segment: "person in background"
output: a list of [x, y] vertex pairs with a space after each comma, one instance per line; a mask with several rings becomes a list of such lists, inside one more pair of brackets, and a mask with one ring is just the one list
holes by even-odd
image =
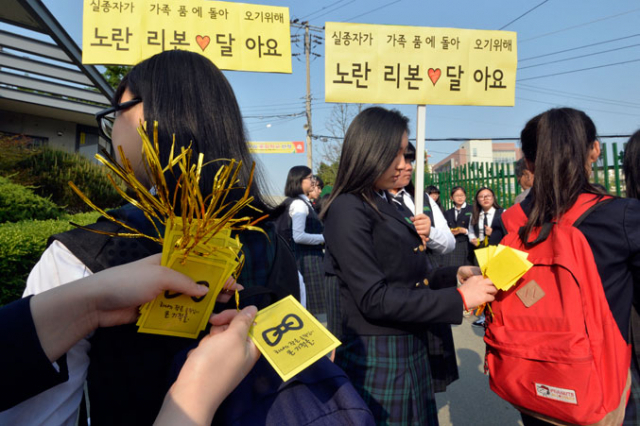
[[[468, 233], [470, 244], [477, 249], [486, 247], [490, 245], [498, 245], [505, 235], [504, 228], [500, 219], [501, 214], [504, 210], [498, 204], [492, 189], [485, 187], [481, 187], [476, 193], [471, 222], [469, 222]], [[485, 317], [483, 312], [478, 319], [472, 323], [473, 326], [480, 327], [485, 327]]]
[[534, 177], [533, 173], [529, 170], [527, 168], [524, 157], [515, 163], [515, 171], [516, 179], [523, 191], [515, 197], [514, 203], [519, 203], [523, 201], [527, 196], [529, 194], [530, 190], [533, 185]]
[[[633, 350], [633, 355], [631, 364], [632, 382], [630, 398], [627, 405], [624, 425], [635, 425], [640, 423], [640, 292], [634, 292], [633, 303], [631, 311], [630, 332], [630, 338]], [[626, 190], [626, 197], [640, 200], [640, 129], [632, 135], [627, 142], [624, 149], [623, 169], [625, 178]], [[635, 278], [635, 282], [640, 281], [640, 276]]]
[[285, 186], [285, 194], [290, 200], [288, 211], [291, 222], [291, 231], [293, 243], [292, 247], [296, 256], [298, 268], [304, 279], [307, 299], [307, 309], [316, 316], [326, 314], [325, 299], [323, 288], [324, 275], [323, 264], [324, 248], [323, 225], [310, 201], [309, 196], [314, 190], [314, 182], [311, 169], [305, 166], [295, 166], [290, 169]]
[[[452, 252], [455, 247], [455, 240], [452, 236], [443, 214], [436, 201], [430, 195], [424, 198], [425, 207], [423, 209], [430, 221], [431, 228], [426, 246], [430, 254], [444, 254]], [[409, 142], [405, 154], [405, 166], [396, 182], [396, 186], [388, 190], [397, 206], [402, 206], [408, 210], [404, 212], [404, 216], [416, 214], [415, 209], [414, 196], [414, 187], [411, 181], [416, 154], [415, 147]]]
[[436, 425], [438, 421], [428, 356], [428, 325], [436, 323], [449, 324], [462, 322], [462, 308], [476, 306], [493, 299], [496, 290], [491, 281], [480, 276], [469, 277], [460, 288], [456, 288], [456, 267], [429, 273], [424, 246], [432, 228], [428, 217], [422, 213], [406, 218], [401, 214], [387, 191], [397, 186], [397, 181], [405, 168], [405, 154], [408, 144], [408, 119], [398, 112], [372, 106], [360, 112], [349, 126], [345, 137], [335, 184], [321, 215], [324, 220], [326, 245], [325, 268], [327, 275], [336, 277], [339, 288], [340, 324], [342, 345], [336, 349], [335, 363], [345, 371], [373, 413], [377, 424], [403, 425], [407, 424]]
[[[445, 392], [448, 385], [459, 378], [454, 342], [450, 324], [429, 324], [428, 342], [429, 358], [432, 380], [433, 392]], [[440, 260], [447, 257], [455, 247], [455, 240], [447, 225], [441, 210], [437, 208], [435, 200], [428, 196], [424, 200], [431, 207], [424, 210], [431, 224], [431, 228], [427, 245], [427, 259], [432, 268], [440, 267]], [[404, 154], [405, 166], [396, 182], [396, 187], [388, 190], [401, 215], [408, 219], [413, 216], [415, 207], [413, 199], [414, 188], [411, 180], [416, 154], [415, 148], [410, 142]]]
[[440, 199], [440, 191], [437, 187], [433, 185], [430, 185], [426, 187], [425, 192], [437, 205], [442, 213], [444, 210], [441, 204]]
[[322, 197], [321, 195], [325, 185], [323, 180], [317, 175], [313, 175], [313, 187], [309, 197], [312, 204], [317, 214], [319, 214], [321, 210], [322, 206]]
[[451, 191], [451, 199], [454, 206], [445, 212], [444, 216], [456, 242], [455, 248], [453, 252], [444, 257], [444, 266], [460, 266], [469, 264], [469, 225], [474, 208], [466, 203], [466, 192], [464, 188], [460, 186], [454, 186]]

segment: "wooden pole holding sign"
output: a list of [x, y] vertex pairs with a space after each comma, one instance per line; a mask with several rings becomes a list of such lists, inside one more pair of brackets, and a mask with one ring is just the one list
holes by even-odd
[[414, 214], [418, 214], [423, 212], [424, 198], [424, 182], [425, 146], [425, 137], [426, 115], [426, 105], [417, 105], [416, 148], [416, 157], [415, 180], [415, 192], [414, 196], [415, 210]]

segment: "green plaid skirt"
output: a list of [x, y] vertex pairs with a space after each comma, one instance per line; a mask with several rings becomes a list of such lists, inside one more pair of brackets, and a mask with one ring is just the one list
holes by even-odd
[[350, 336], [342, 336], [343, 344], [337, 348], [335, 363], [345, 371], [358, 391], [373, 413], [378, 425], [438, 425], [437, 409], [433, 390], [428, 357], [427, 335], [368, 336]]
[[297, 245], [295, 250], [298, 268], [304, 279], [307, 299], [307, 309], [314, 315], [322, 314], [326, 313], [324, 284], [325, 276], [323, 262], [323, 251], [321, 246], [311, 246], [307, 248], [302, 245]]

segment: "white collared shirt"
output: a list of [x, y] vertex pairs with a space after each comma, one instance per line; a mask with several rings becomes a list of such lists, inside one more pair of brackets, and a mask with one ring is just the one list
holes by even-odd
[[475, 239], [482, 241], [485, 236], [484, 225], [484, 218], [486, 214], [488, 226], [491, 227], [492, 223], [496, 210], [493, 206], [486, 212], [482, 211], [479, 215], [478, 223], [479, 231], [479, 235], [477, 236], [475, 235], [474, 228], [470, 220], [469, 227], [469, 232], [468, 236], [470, 240]]
[[309, 209], [313, 209], [308, 197], [304, 194], [300, 194], [297, 199], [290, 203], [289, 212], [292, 222], [292, 237], [295, 243], [299, 244], [314, 245], [324, 244], [324, 238], [322, 234], [311, 234], [305, 232], [306, 220], [309, 213]]
[[[433, 217], [433, 221], [429, 235], [429, 240], [426, 246], [438, 254], [446, 254], [452, 252], [455, 247], [455, 238], [451, 232], [440, 208], [434, 200], [427, 195], [424, 199], [428, 199]], [[402, 200], [409, 210], [415, 213], [415, 205], [413, 199], [409, 193], [403, 188], [396, 194], [394, 198], [402, 197]], [[396, 203], [400, 200], [394, 200]]]
[[462, 206], [460, 208], [456, 208], [454, 205], [454, 220], [457, 221], [459, 215], [464, 208], [466, 208], [467, 204], [465, 201]]

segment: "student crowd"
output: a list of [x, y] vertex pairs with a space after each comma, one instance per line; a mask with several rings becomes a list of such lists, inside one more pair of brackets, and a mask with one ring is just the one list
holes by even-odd
[[[92, 424], [252, 424], [259, 418], [265, 423], [438, 425], [435, 395], [459, 378], [450, 324], [460, 324], [472, 309], [506, 298], [475, 268], [474, 250], [497, 244], [516, 232], [525, 248], [584, 198], [595, 199], [598, 206], [575, 225], [593, 254], [607, 309], [592, 314], [614, 319], [613, 333], [625, 342], [629, 359], [626, 384], [603, 383], [599, 391], [616, 394], [621, 403], [601, 415], [613, 424], [638, 424], [640, 329], [635, 283], [640, 277], [640, 186], [640, 131], [627, 144], [624, 163], [628, 198], [614, 198], [589, 182], [590, 166], [601, 154], [594, 123], [584, 112], [568, 108], [551, 109], [531, 119], [521, 133], [523, 157], [515, 171], [523, 191], [513, 208], [501, 209], [491, 188], [480, 187], [469, 204], [464, 187], [451, 189], [452, 209], [442, 211], [437, 187], [427, 187], [424, 212], [415, 212], [411, 180], [416, 153], [409, 141], [408, 119], [397, 111], [372, 106], [357, 114], [345, 135], [338, 172], [330, 193], [322, 194], [324, 184], [307, 166], [292, 167], [287, 178], [284, 203], [274, 208], [264, 197], [262, 176], [256, 171], [250, 190], [255, 206], [271, 217], [258, 225], [263, 230], [239, 232], [246, 263], [237, 281], [247, 291], [266, 288], [279, 297], [290, 290], [342, 341], [331, 360], [323, 359], [286, 384], [276, 381], [247, 335], [257, 307], [246, 307], [240, 312], [217, 309], [208, 332], [197, 341], [135, 332], [136, 307], [168, 289], [196, 296], [207, 291], [184, 276], [159, 265], [159, 246], [148, 240], [111, 237], [81, 229], [55, 235], [28, 279], [24, 299], [0, 310], [5, 383], [0, 406], [0, 424], [75, 424], [77, 419]], [[217, 67], [202, 55], [177, 50], [163, 52], [135, 66], [119, 85], [111, 108], [97, 115], [102, 133], [113, 145], [119, 162], [119, 146], [143, 182], [146, 171], [137, 129], [140, 123], [157, 121], [161, 162], [166, 165], [173, 143], [191, 143], [194, 151], [203, 154], [205, 163], [224, 157], [252, 164], [239, 107], [229, 83]], [[525, 425], [570, 424], [561, 411], [555, 417], [518, 405]], [[149, 233], [153, 231], [140, 211], [130, 204], [112, 213], [122, 222]], [[211, 187], [220, 163], [213, 162], [202, 171], [201, 190], [204, 195]], [[502, 218], [515, 209], [524, 214], [526, 225], [515, 231]], [[99, 231], [118, 232], [101, 221], [89, 227]], [[491, 314], [473, 323], [492, 330]], [[259, 297], [249, 301], [262, 309], [273, 300]], [[239, 177], [241, 186], [251, 182], [248, 167]], [[227, 303], [230, 295], [224, 294], [217, 302]], [[496, 349], [493, 357], [508, 356]], [[240, 214], [256, 215], [251, 209]]]

